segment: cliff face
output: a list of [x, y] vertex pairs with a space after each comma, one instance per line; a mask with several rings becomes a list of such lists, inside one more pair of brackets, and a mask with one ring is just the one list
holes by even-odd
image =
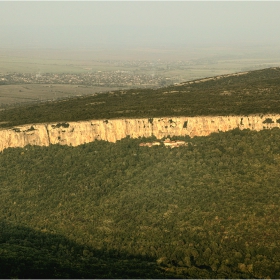
[[265, 115], [261, 116], [253, 115], [251, 116], [216, 116], [194, 117], [167, 117], [161, 118], [129, 119], [96, 120], [65, 123], [41, 124], [20, 126], [5, 130], [0, 130], [0, 151], [10, 147], [23, 147], [29, 144], [33, 145], [46, 146], [53, 144], [59, 144], [76, 146], [82, 144], [91, 142], [95, 140], [105, 140], [111, 142], [115, 142], [129, 135], [132, 139], [133, 138], [154, 136], [159, 139], [169, 136], [184, 136], [189, 135], [190, 137], [199, 136], [206, 136], [214, 132], [225, 131], [231, 130], [235, 128], [256, 130], [269, 129], [275, 127], [280, 127], [280, 115]]

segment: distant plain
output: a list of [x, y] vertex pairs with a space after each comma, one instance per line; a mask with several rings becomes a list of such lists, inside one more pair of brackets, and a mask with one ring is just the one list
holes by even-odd
[[[34, 74], [55, 73], [59, 74], [68, 73], [82, 73], [102, 71], [126, 71], [136, 74], [155, 75], [167, 78], [171, 83], [176, 82], [181, 82], [224, 74], [267, 68], [280, 65], [280, 51], [275, 47], [260, 47], [256, 48], [250, 47], [223, 47], [219, 48], [209, 47], [201, 47], [193, 48], [186, 48], [136, 49], [138, 48], [124, 50], [118, 49], [79, 49], [75, 50], [65, 49], [0, 49], [0, 74], [4, 75], [10, 73], [29, 73]], [[119, 89], [108, 84], [104, 87], [76, 85], [64, 85], [24, 84], [22, 85], [1, 85], [0, 90], [0, 103], [5, 104], [11, 104], [25, 102], [51, 100], [79, 95], [84, 95]]]

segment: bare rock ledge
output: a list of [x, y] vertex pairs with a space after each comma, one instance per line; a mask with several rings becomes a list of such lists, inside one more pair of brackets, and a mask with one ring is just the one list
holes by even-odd
[[171, 117], [153, 118], [96, 120], [75, 122], [26, 125], [0, 130], [0, 152], [9, 147], [22, 147], [29, 145], [47, 146], [51, 144], [57, 144], [77, 146], [78, 145], [91, 142], [95, 140], [105, 140], [111, 142], [115, 142], [129, 136], [132, 138], [145, 137], [149, 137], [153, 135], [158, 139], [169, 136], [207, 136], [213, 132], [226, 131], [238, 128], [259, 131], [263, 129], [270, 129], [276, 127], [280, 127], [280, 114], [270, 114], [268, 115], [232, 116], [210, 116], [188, 117]]

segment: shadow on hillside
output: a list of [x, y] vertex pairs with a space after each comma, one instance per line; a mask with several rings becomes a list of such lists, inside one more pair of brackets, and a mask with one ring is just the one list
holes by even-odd
[[62, 278], [67, 279], [72, 278], [175, 278], [175, 276], [164, 274], [156, 264], [155, 259], [150, 259], [139, 256], [133, 256], [115, 251], [104, 251], [82, 246], [58, 234], [45, 233], [34, 230], [27, 227], [12, 225], [4, 221], [0, 221], [0, 278]]

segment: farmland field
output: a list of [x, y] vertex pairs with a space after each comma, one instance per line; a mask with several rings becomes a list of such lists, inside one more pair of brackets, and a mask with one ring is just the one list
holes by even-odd
[[88, 86], [64, 85], [54, 84], [55, 85], [33, 84], [27, 84], [25, 85], [2, 85], [0, 93], [0, 106], [4, 104], [10, 104], [27, 102], [28, 103], [33, 102], [44, 101], [83, 95], [90, 95], [96, 93], [112, 90], [115, 88], [102, 87]]

